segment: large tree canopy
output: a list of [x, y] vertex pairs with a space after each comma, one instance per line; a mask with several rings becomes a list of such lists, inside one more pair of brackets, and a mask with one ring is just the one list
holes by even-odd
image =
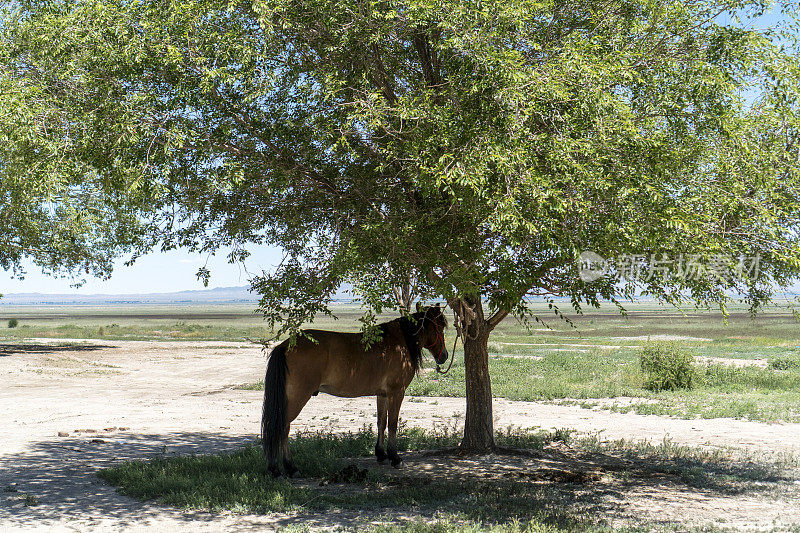
[[[524, 315], [526, 298], [532, 295], [568, 296], [575, 308], [639, 291], [670, 301], [724, 302], [736, 290], [756, 307], [800, 272], [800, 183], [798, 172], [798, 62], [795, 24], [788, 12], [785, 27], [760, 30], [739, 20], [763, 13], [769, 2], [736, 0], [431, 1], [273, 0], [241, 1], [18, 0], [2, 26], [0, 61], [19, 105], [41, 106], [51, 124], [14, 143], [27, 159], [24, 175], [91, 176], [138, 194], [139, 204], [159, 210], [146, 220], [164, 245], [211, 249], [269, 243], [283, 248], [287, 255], [280, 267], [254, 280], [266, 317], [284, 331], [294, 331], [316, 313], [327, 312], [331, 295], [344, 283], [351, 283], [371, 312], [396, 304], [393, 288], [413, 281], [420, 296], [446, 298], [464, 329], [468, 400], [464, 447], [478, 450], [492, 447], [491, 393], [486, 348], [490, 331], [509, 313]], [[605, 258], [637, 255], [637, 269], [648, 274], [634, 279], [617, 267], [597, 279], [581, 279], [576, 262], [587, 249]], [[759, 257], [759, 269], [739, 269], [739, 275], [682, 275], [664, 258], [691, 257], [696, 264]]]

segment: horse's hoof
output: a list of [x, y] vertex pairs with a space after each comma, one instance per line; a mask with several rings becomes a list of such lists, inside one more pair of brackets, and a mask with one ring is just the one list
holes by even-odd
[[393, 467], [398, 469], [402, 467], [403, 463], [403, 460], [399, 458], [398, 458], [391, 460], [391, 463]]
[[383, 464], [388, 457], [386, 451], [382, 448], [376, 445], [375, 450], [375, 455], [377, 460], [379, 464]]

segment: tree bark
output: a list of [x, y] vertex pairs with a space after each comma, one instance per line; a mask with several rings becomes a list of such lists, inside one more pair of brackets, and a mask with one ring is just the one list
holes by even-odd
[[494, 450], [492, 400], [491, 383], [488, 366], [488, 340], [490, 331], [489, 324], [485, 319], [480, 298], [465, 299], [475, 312], [475, 318], [467, 329], [464, 341], [465, 371], [466, 376], [466, 410], [464, 436], [460, 446], [460, 452], [470, 454], [490, 452]]

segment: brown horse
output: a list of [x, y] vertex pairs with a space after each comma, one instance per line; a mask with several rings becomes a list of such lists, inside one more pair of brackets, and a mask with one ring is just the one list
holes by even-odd
[[[439, 305], [419, 311], [409, 317], [403, 317], [381, 324], [382, 339], [367, 348], [362, 344], [362, 333], [344, 333], [319, 330], [304, 330], [305, 335], [313, 338], [315, 342], [301, 336], [290, 349], [286, 340], [271, 351], [266, 372], [261, 431], [263, 450], [268, 459], [270, 474], [279, 477], [278, 457], [281, 452], [285, 474], [290, 477], [298, 471], [290, 459], [288, 441], [289, 427], [310, 398], [321, 392], [343, 397], [377, 396], [378, 439], [375, 448], [375, 455], [381, 464], [389, 457], [393, 466], [398, 467], [402, 461], [397, 452], [396, 439], [399, 411], [406, 389], [422, 364], [422, 348], [429, 349], [438, 364], [444, 363], [448, 357], [443, 331], [447, 324]], [[388, 446], [385, 452], [383, 445], [387, 419], [389, 432]]]

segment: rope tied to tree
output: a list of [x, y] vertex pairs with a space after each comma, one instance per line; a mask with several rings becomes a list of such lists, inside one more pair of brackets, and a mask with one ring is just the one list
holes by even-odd
[[[449, 304], [453, 312], [453, 324], [456, 331], [453, 347], [451, 353], [450, 362], [446, 370], [441, 370], [440, 366], [437, 362], [436, 370], [438, 374], [446, 375], [451, 369], [455, 356], [458, 339], [462, 338], [462, 346], [465, 342], [465, 334], [469, 339], [476, 340], [465, 332], [469, 325], [475, 317], [475, 312], [460, 299], [457, 299], [459, 310], [456, 307]], [[469, 310], [469, 315], [465, 312]]]

